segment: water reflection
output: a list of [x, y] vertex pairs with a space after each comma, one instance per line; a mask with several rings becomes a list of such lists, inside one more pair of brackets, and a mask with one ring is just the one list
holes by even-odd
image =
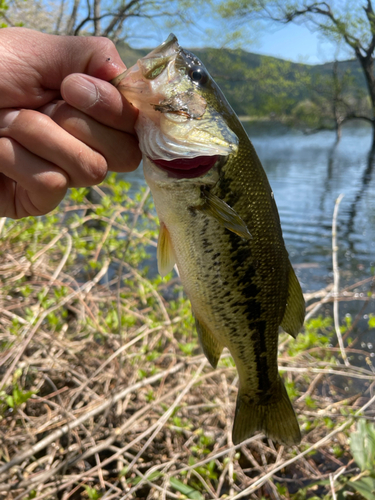
[[363, 171], [362, 181], [354, 200], [349, 210], [349, 221], [347, 227], [347, 231], [344, 236], [348, 238], [352, 234], [355, 229], [354, 224], [357, 213], [357, 208], [359, 205], [364, 193], [371, 183], [375, 160], [375, 143], [371, 148], [368, 155], [367, 168]]
[[323, 214], [325, 201], [330, 194], [333, 174], [334, 170], [334, 165], [336, 152], [337, 146], [338, 148], [339, 141], [336, 140], [332, 146], [329, 151], [327, 167], [327, 172], [325, 184], [325, 188], [323, 190], [320, 200], [319, 208]]

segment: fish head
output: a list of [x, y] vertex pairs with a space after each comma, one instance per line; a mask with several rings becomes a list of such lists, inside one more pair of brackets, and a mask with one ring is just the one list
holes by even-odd
[[232, 111], [225, 98], [201, 61], [192, 53], [180, 47], [176, 38], [172, 33], [167, 40], [118, 77], [112, 81], [119, 90], [139, 111], [136, 129], [143, 158], [149, 160], [170, 179], [189, 179], [203, 176], [213, 168], [219, 168], [228, 156], [236, 153], [238, 149], [238, 137], [228, 125]]

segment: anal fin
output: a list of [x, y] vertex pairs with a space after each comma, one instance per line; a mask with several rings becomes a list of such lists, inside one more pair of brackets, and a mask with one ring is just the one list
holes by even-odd
[[216, 368], [223, 349], [223, 347], [216, 339], [210, 331], [206, 329], [204, 325], [195, 317], [195, 322], [199, 340], [204, 353], [213, 368]]
[[176, 262], [175, 256], [169, 232], [167, 228], [163, 222], [160, 222], [160, 227], [158, 241], [157, 249], [157, 253], [158, 271], [162, 277], [166, 276], [170, 272], [171, 272]]
[[305, 314], [305, 303], [301, 287], [293, 269], [291, 264], [288, 275], [288, 280], [289, 284], [288, 288], [287, 305], [285, 311], [284, 316], [280, 325], [285, 332], [289, 333], [292, 337], [296, 338], [296, 337], [303, 325]]

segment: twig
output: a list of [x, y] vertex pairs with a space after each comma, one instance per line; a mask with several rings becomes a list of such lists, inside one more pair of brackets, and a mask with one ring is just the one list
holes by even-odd
[[[122, 346], [104, 361], [94, 373], [90, 377], [87, 381], [82, 384], [72, 399], [76, 399], [90, 382], [90, 381], [94, 380], [97, 375], [120, 354], [143, 338], [145, 336], [152, 332], [159, 330], [163, 327], [159, 326], [152, 329], [148, 329], [146, 324], [140, 329], [140, 333], [134, 338], [126, 344]], [[72, 402], [71, 400], [70, 406], [72, 406]]]
[[[109, 264], [109, 260], [104, 262], [103, 266], [96, 276], [92, 280], [87, 282], [81, 287], [63, 299], [57, 304], [44, 311], [30, 333], [22, 342], [19, 347], [18, 352], [9, 368], [8, 369], [0, 383], [0, 388], [5, 386], [8, 379], [29, 343], [47, 316], [64, 305], [72, 300], [73, 298], [82, 294], [88, 294], [91, 289], [99, 282], [102, 277], [108, 270]], [[30, 322], [29, 329], [32, 325]]]
[[331, 492], [332, 494], [332, 500], [337, 500], [334, 484], [334, 479], [333, 474], [330, 474], [329, 476]]
[[333, 308], [335, 329], [342, 357], [345, 365], [349, 366], [350, 364], [346, 354], [344, 345], [340, 329], [339, 318], [339, 302], [338, 298], [339, 294], [339, 271], [337, 259], [337, 253], [338, 249], [337, 242], [337, 218], [338, 214], [339, 206], [344, 194], [340, 194], [336, 201], [333, 215], [332, 226], [332, 258], [334, 281], [333, 295], [334, 297], [334, 304]]
[[1, 217], [0, 220], [0, 237], [2, 232], [2, 231], [5, 224], [7, 218], [5, 217]]
[[36, 444], [27, 450], [17, 455], [9, 462], [0, 467], [0, 474], [4, 473], [14, 466], [19, 464], [28, 458], [37, 453], [53, 442], [60, 438], [71, 430], [104, 411], [118, 401], [124, 398], [128, 393], [133, 392], [149, 384], [152, 384], [167, 375], [177, 373], [184, 365], [183, 363], [179, 363], [174, 366], [164, 371], [135, 384], [132, 386], [123, 390], [107, 400], [89, 412], [85, 413], [74, 421], [67, 424], [48, 435]]
[[[185, 388], [175, 400], [171, 406], [162, 416], [157, 423], [156, 428], [152, 434], [145, 443], [129, 465], [128, 470], [130, 471], [134, 465], [142, 455], [168, 420], [171, 415], [175, 409], [196, 382], [200, 375], [203, 369], [207, 362], [205, 358], [201, 363], [196, 372], [194, 376], [189, 382]], [[119, 500], [124, 500], [128, 498], [132, 495], [135, 490], [139, 488], [142, 483], [142, 481], [135, 486], [124, 496]]]

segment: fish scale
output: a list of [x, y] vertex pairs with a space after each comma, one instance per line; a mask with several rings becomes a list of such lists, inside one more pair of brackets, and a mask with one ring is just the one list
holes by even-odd
[[[277, 360], [279, 326], [295, 337], [304, 322], [304, 302], [302, 292], [289, 260], [283, 239], [278, 212], [266, 175], [251, 143], [237, 117], [199, 59], [179, 46], [174, 35], [114, 81], [127, 99], [140, 110], [136, 127], [142, 152], [145, 178], [151, 190], [160, 222], [160, 229], [157, 254], [159, 270], [164, 276], [177, 264], [182, 283], [191, 303], [200, 342], [204, 352], [214, 368], [218, 363], [223, 347], [229, 348], [240, 378], [233, 430], [233, 443], [239, 443], [257, 431], [262, 431], [269, 437], [288, 445], [299, 443], [301, 437], [297, 419], [278, 371]], [[199, 168], [199, 156], [205, 168]]]

